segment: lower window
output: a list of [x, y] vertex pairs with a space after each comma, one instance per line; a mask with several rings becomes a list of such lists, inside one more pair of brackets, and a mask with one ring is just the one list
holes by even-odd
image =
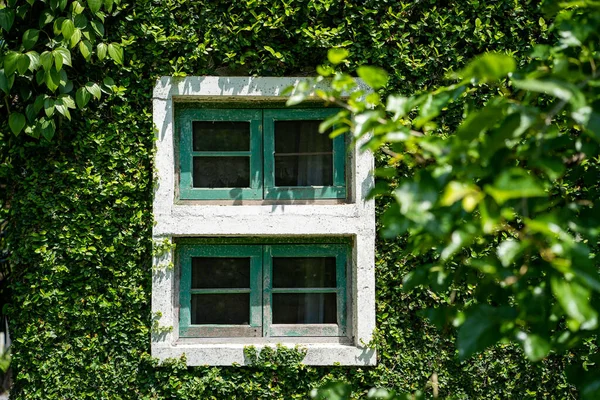
[[306, 336], [341, 337], [347, 335], [347, 267], [349, 247], [347, 243], [280, 244], [276, 243], [262, 244], [208, 244], [191, 241], [176, 245], [180, 269], [180, 337], [189, 338], [234, 337], [299, 337]]

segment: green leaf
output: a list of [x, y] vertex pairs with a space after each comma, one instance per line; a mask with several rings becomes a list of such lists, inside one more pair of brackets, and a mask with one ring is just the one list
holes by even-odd
[[57, 70], [53, 68], [51, 69], [45, 73], [45, 81], [46, 85], [50, 91], [54, 92], [59, 87], [60, 83], [60, 76]]
[[44, 106], [45, 100], [45, 96], [43, 95], [38, 95], [35, 100], [34, 103], [34, 108], [36, 115]]
[[27, 71], [29, 67], [30, 61], [29, 57], [23, 54], [20, 54], [17, 63], [17, 69], [19, 73], [19, 74], [24, 75], [26, 71]]
[[590, 304], [591, 294], [591, 290], [575, 281], [568, 281], [562, 276], [556, 275], [551, 278], [551, 284], [552, 290], [558, 301], [568, 316], [579, 323], [579, 328], [585, 330], [594, 330], [598, 325], [598, 314]]
[[54, 19], [54, 14], [46, 8], [41, 14], [39, 18], [39, 27], [42, 28], [53, 21]]
[[333, 48], [328, 50], [327, 57], [330, 63], [334, 64], [332, 65], [337, 65], [341, 63], [346, 60], [349, 55], [349, 51], [343, 48]]
[[102, 0], [87, 0], [87, 3], [89, 8], [91, 12], [95, 14], [96, 13], [99, 11], [102, 5]]
[[342, 382], [330, 382], [317, 389], [313, 389], [310, 393], [311, 399], [320, 400], [349, 400], [352, 391], [350, 385]]
[[478, 137], [483, 132], [494, 126], [499, 121], [503, 118], [505, 109], [507, 108], [506, 101], [500, 97], [491, 101], [482, 109], [478, 111], [471, 112], [459, 127], [457, 130], [457, 136], [466, 141], [470, 141]]
[[0, 27], [3, 29], [7, 32], [9, 32], [14, 22], [15, 17], [15, 13], [12, 9], [8, 8], [2, 8], [4, 9], [0, 9]]
[[69, 111], [67, 107], [62, 102], [58, 101], [55, 103], [55, 107], [56, 111], [57, 111], [64, 116], [69, 120], [71, 120], [70, 112]]
[[123, 63], [123, 50], [119, 45], [115, 43], [112, 43], [108, 45], [108, 53], [109, 55], [117, 64], [122, 65]]
[[510, 73], [516, 70], [516, 62], [513, 57], [504, 54], [494, 53], [487, 53], [476, 58], [472, 61], [461, 71], [455, 75], [464, 80], [475, 80], [480, 83], [483, 83], [497, 80], [505, 77]]
[[490, 306], [486, 305], [477, 305], [472, 307], [467, 311], [465, 321], [458, 330], [457, 337], [457, 344], [460, 360], [465, 360], [475, 353], [481, 351], [494, 344], [502, 338], [500, 330], [500, 323], [497, 310]]
[[10, 52], [7, 52], [4, 58], [4, 70], [6, 75], [9, 76], [13, 75], [14, 73], [17, 69], [19, 59], [21, 55], [22, 54], [12, 51], [8, 51]]
[[12, 86], [14, 82], [14, 74], [9, 77], [6, 76], [3, 69], [1, 69], [0, 72], [0, 88], [4, 93], [8, 95]]
[[68, 40], [70, 39], [74, 32], [75, 28], [73, 21], [69, 19], [65, 19], [62, 23], [61, 27], [61, 31], [64, 38]]
[[86, 14], [79, 14], [74, 17], [74, 24], [76, 28], [82, 29], [86, 28], [89, 21], [85, 15]]
[[107, 53], [107, 45], [104, 43], [99, 43], [97, 46], [97, 55], [99, 60], [103, 60], [106, 57]]
[[555, 79], [527, 79], [519, 80], [513, 79], [512, 84], [517, 88], [525, 90], [547, 94], [569, 102], [577, 109], [585, 106], [586, 104], [585, 96], [577, 86], [571, 83]]
[[61, 94], [58, 98], [67, 108], [74, 109], [76, 108], [75, 102], [71, 96], [67, 94]]
[[75, 99], [77, 106], [81, 109], [83, 109], [91, 99], [93, 97], [87, 89], [82, 87], [77, 90]]
[[107, 11], [107, 12], [111, 12], [113, 6], [114, 0], [104, 0], [104, 5]]
[[546, 192], [539, 182], [531, 175], [521, 168], [511, 168], [513, 169], [503, 171], [495, 181], [493, 185], [485, 185], [485, 191], [492, 196], [497, 203], [501, 205], [507, 201], [513, 199], [546, 196]]
[[89, 61], [91, 57], [92, 47], [91, 43], [86, 40], [84, 40], [79, 43], [79, 49], [82, 55], [86, 61]]
[[46, 115], [48, 118], [52, 116], [54, 114], [55, 108], [55, 104], [54, 100], [50, 98], [46, 98], [44, 101], [44, 111]]
[[549, 353], [551, 349], [551, 345], [547, 340], [542, 337], [538, 335], [524, 332], [519, 332], [517, 338], [521, 343], [523, 347], [524, 352], [528, 359], [535, 362], [540, 360], [546, 357]]
[[55, 125], [53, 120], [44, 120], [42, 123], [42, 136], [47, 140], [51, 140], [55, 133]]
[[51, 52], [47, 51], [44, 51], [40, 56], [40, 61], [45, 71], [47, 71], [51, 68], [54, 61], [54, 56]]
[[20, 131], [21, 132], [25, 125], [26, 121], [26, 119], [24, 115], [18, 112], [15, 112], [10, 114], [9, 119], [9, 126], [11, 130], [15, 135], [19, 135]]
[[98, 84], [90, 82], [88, 82], [85, 87], [87, 91], [99, 100], [101, 97], [101, 90]]
[[39, 30], [35, 29], [28, 29], [23, 35], [22, 41], [25, 49], [28, 50], [34, 47], [34, 46], [37, 42], [39, 37]]
[[91, 20], [90, 23], [94, 32], [99, 36], [104, 36], [104, 31], [105, 33], [104, 26], [101, 22], [95, 20]]
[[281, 53], [280, 52], [276, 52], [272, 47], [268, 46], [264, 46], [262, 47], [270, 53], [270, 54], [278, 59], [283, 59], [283, 57]]
[[69, 66], [72, 66], [71, 61], [71, 54], [69, 50], [67, 48], [63, 47], [59, 47], [54, 50], [53, 51], [54, 57], [57, 58], [60, 56], [62, 59], [62, 63]]
[[70, 48], [72, 48], [74, 47], [80, 42], [82, 34], [81, 35], [81, 30], [78, 28], [77, 27], [74, 31], [74, 32], [70, 39]]
[[410, 97], [410, 98], [402, 96], [396, 95], [390, 95], [387, 99], [386, 111], [393, 112], [394, 114], [393, 121], [403, 117], [409, 113], [412, 110], [414, 98]]
[[521, 242], [512, 239], [508, 239], [499, 244], [496, 251], [497, 256], [501, 263], [505, 267], [509, 267], [517, 258], [521, 254], [523, 247]]
[[30, 51], [26, 53], [26, 56], [30, 59], [29, 65], [29, 69], [33, 72], [39, 68], [40, 64], [40, 57], [38, 53], [34, 51]]
[[365, 83], [371, 87], [376, 90], [381, 88], [385, 86], [388, 80], [388, 75], [386, 71], [381, 68], [377, 67], [369, 66], [362, 66], [357, 69], [358, 75]]

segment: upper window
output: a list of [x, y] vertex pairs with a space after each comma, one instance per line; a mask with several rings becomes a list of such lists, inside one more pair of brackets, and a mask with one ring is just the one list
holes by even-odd
[[344, 135], [331, 139], [327, 133], [319, 133], [319, 124], [338, 110], [334, 109], [180, 109], [176, 115], [180, 141], [180, 163], [179, 198], [186, 200], [215, 199], [256, 200], [337, 199], [346, 197], [346, 183], [345, 172], [346, 148]]

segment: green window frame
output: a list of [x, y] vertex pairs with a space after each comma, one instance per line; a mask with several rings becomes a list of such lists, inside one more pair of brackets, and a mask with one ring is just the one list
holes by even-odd
[[[275, 185], [275, 125], [277, 121], [310, 120], [324, 120], [338, 112], [337, 109], [310, 108], [304, 109], [199, 109], [188, 108], [177, 111], [176, 122], [179, 133], [179, 200], [299, 200], [322, 199], [346, 199], [346, 148], [345, 135], [340, 135], [332, 139], [332, 163], [333, 181], [331, 186], [295, 186], [291, 187]], [[193, 157], [250, 157], [250, 188], [199, 188], [193, 186]], [[250, 151], [193, 151], [193, 121], [217, 121], [250, 122]]]
[[[179, 301], [179, 335], [183, 338], [249, 337], [347, 337], [347, 306], [348, 256], [351, 246], [347, 243], [316, 243], [282, 244], [272, 241], [266, 241], [261, 244], [245, 244], [239, 239], [230, 244], [215, 244], [210, 241], [204, 245], [188, 241], [177, 245], [177, 253], [180, 270]], [[336, 297], [336, 323], [300, 324], [273, 324], [273, 295], [285, 293], [303, 294], [320, 293], [334, 293]], [[290, 288], [273, 288], [273, 260], [277, 258], [296, 257], [308, 258], [335, 257], [336, 287]], [[203, 257], [250, 258], [250, 287], [235, 289], [192, 289], [192, 261], [193, 257]], [[192, 294], [236, 294], [238, 293], [250, 293], [249, 323], [245, 325], [209, 324], [191, 324]]]

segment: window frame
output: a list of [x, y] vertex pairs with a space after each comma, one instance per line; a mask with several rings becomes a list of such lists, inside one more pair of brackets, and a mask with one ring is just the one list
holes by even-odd
[[[179, 125], [180, 139], [180, 156], [179, 160], [180, 176], [179, 194], [181, 200], [222, 199], [229, 199], [233, 196], [245, 199], [262, 199], [263, 193], [263, 158], [262, 154], [263, 148], [261, 126], [262, 114], [261, 110], [253, 109], [186, 109], [178, 111], [177, 121]], [[193, 157], [204, 157], [235, 156], [250, 156], [250, 188], [193, 188]], [[193, 151], [193, 121], [215, 121], [250, 122], [250, 142], [249, 151], [223, 151], [219, 152], [213, 151]]]
[[[177, 245], [177, 258], [179, 265], [180, 282], [179, 289], [179, 337], [204, 339], [209, 338], [219, 338], [252, 337], [258, 340], [272, 338], [299, 337], [348, 337], [348, 284], [350, 244], [333, 239], [334, 243], [287, 243], [271, 240], [259, 242], [239, 238], [236, 240], [219, 242], [227, 244], [214, 244], [212, 239], [205, 242], [201, 239], [189, 240]], [[272, 324], [272, 295], [279, 293], [336, 293], [336, 324]], [[336, 257], [336, 288], [272, 288], [273, 266], [272, 257]], [[250, 289], [191, 289], [192, 257], [225, 257], [229, 258], [250, 257]], [[224, 294], [227, 293], [250, 293], [249, 325], [203, 324], [195, 325], [191, 323], [191, 295], [196, 294]]]
[[[150, 347], [152, 356], [161, 361], [184, 357], [188, 366], [250, 366], [253, 362], [246, 357], [246, 347], [250, 345], [259, 350], [277, 345], [289, 348], [299, 347], [306, 352], [302, 364], [314, 366], [368, 366], [377, 364], [377, 351], [370, 346], [376, 326], [375, 309], [375, 203], [367, 195], [374, 186], [372, 171], [374, 158], [370, 151], [362, 151], [364, 140], [348, 141], [350, 148], [346, 162], [346, 199], [340, 200], [277, 201], [181, 200], [179, 193], [179, 133], [176, 129], [178, 111], [185, 108], [284, 108], [287, 88], [305, 86], [306, 77], [277, 77], [165, 76], [158, 78], [152, 95], [156, 145], [154, 172], [156, 181], [153, 202], [154, 222], [152, 232], [155, 249], [152, 264], [152, 282]], [[351, 247], [348, 263], [348, 292], [347, 337], [203, 338], [179, 338], [179, 279], [177, 253], [172, 246], [200, 238], [217, 244], [226, 239], [235, 243], [239, 238], [252, 238], [263, 241], [280, 239], [311, 243], [319, 242], [324, 239], [344, 239]], [[331, 83], [325, 80], [315, 83], [314, 90], [326, 90]], [[313, 92], [308, 98], [312, 106], [324, 104]], [[360, 91], [371, 93], [369, 87], [357, 78]], [[347, 98], [357, 93], [343, 93]]]
[[[179, 200], [299, 200], [342, 199], [347, 198], [346, 168], [347, 160], [345, 135], [341, 134], [332, 139], [332, 186], [305, 186], [279, 187], [275, 185], [275, 122], [294, 120], [323, 120], [337, 113], [340, 109], [328, 108], [308, 108], [282, 109], [267, 107], [263, 108], [184, 108], [176, 110], [176, 130], [179, 134]], [[204, 156], [209, 157], [232, 156], [250, 156], [250, 187], [246, 188], [231, 187], [225, 188], [193, 188], [193, 158]], [[226, 121], [250, 123], [250, 151], [193, 151], [193, 121]]]

